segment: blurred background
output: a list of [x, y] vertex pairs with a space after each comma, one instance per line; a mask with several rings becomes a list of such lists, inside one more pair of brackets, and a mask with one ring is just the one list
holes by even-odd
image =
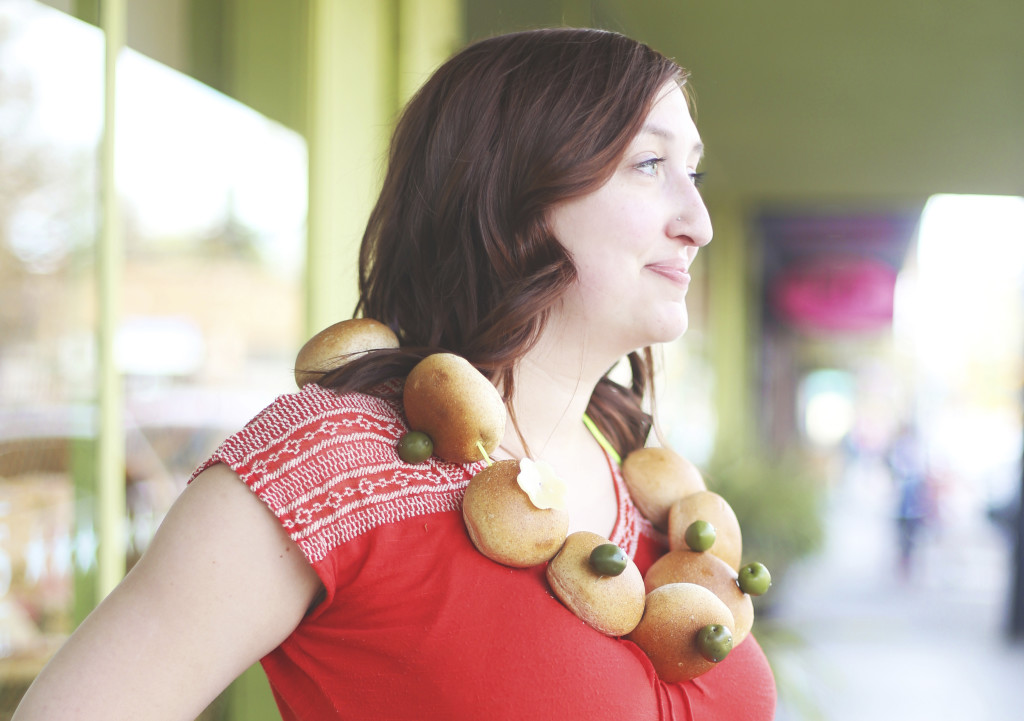
[[[385, 145], [398, 109], [437, 64], [468, 41], [500, 32], [557, 25], [602, 27], [643, 40], [691, 70], [698, 126], [707, 145], [705, 195], [717, 233], [697, 264], [688, 335], [662, 353], [659, 413], [666, 439], [700, 466], [741, 517], [747, 560], [764, 560], [776, 584], [759, 602], [755, 629], [778, 677], [780, 720], [1020, 718], [1014, 693], [1024, 675], [1024, 554], [1021, 547], [1022, 386], [1024, 359], [1024, 4], [1001, 0], [816, 0], [585, 0], [0, 0], [0, 718], [6, 718], [47, 658], [139, 555], [195, 465], [277, 394], [291, 392], [294, 353], [312, 333], [352, 313], [356, 248], [379, 181]], [[262, 673], [254, 667], [207, 710], [204, 719], [277, 719]]]

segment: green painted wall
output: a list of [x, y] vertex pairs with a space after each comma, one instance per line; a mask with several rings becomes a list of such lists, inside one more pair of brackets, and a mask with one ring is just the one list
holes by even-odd
[[291, 128], [303, 132], [306, 126], [307, 68], [307, 29], [309, 18], [309, 0], [187, 0], [189, 17], [187, 42], [189, 51], [188, 73], [205, 83], [233, 97]]

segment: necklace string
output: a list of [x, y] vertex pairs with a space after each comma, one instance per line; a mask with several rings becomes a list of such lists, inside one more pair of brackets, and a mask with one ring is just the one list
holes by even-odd
[[[619, 466], [621, 466], [622, 460], [620, 455], [599, 429], [594, 421], [590, 418], [588, 414], [583, 413], [583, 423], [594, 438], [604, 450], [615, 462]], [[510, 456], [514, 458], [518, 455], [504, 445], [499, 445], [498, 448], [504, 451]]]
[[619, 454], [598, 428], [588, 414], [584, 413], [583, 418], [583, 422], [595, 439], [614, 461], [617, 465], [621, 467], [622, 460]]

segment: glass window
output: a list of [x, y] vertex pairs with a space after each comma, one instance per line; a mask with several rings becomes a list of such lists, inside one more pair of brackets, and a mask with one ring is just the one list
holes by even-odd
[[[306, 150], [302, 137], [199, 83], [128, 49], [119, 58], [116, 170], [124, 217], [124, 276], [116, 356], [125, 384], [128, 565], [143, 551], [162, 516], [193, 470], [225, 435], [239, 428], [275, 395], [295, 388], [290, 369], [302, 338], [301, 274], [305, 260]], [[91, 498], [95, 429], [97, 288], [94, 268], [98, 226], [97, 151], [102, 128], [103, 43], [99, 30], [36, 2], [0, 2], [0, 232], [0, 687], [0, 714], [6, 714], [58, 644], [93, 604], [90, 575], [94, 569], [97, 533]]]

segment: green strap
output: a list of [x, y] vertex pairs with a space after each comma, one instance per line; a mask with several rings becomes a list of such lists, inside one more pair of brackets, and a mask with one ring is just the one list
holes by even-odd
[[622, 461], [619, 454], [601, 432], [591, 418], [585, 413], [583, 416], [583, 422], [595, 439], [616, 463], [621, 466]]

